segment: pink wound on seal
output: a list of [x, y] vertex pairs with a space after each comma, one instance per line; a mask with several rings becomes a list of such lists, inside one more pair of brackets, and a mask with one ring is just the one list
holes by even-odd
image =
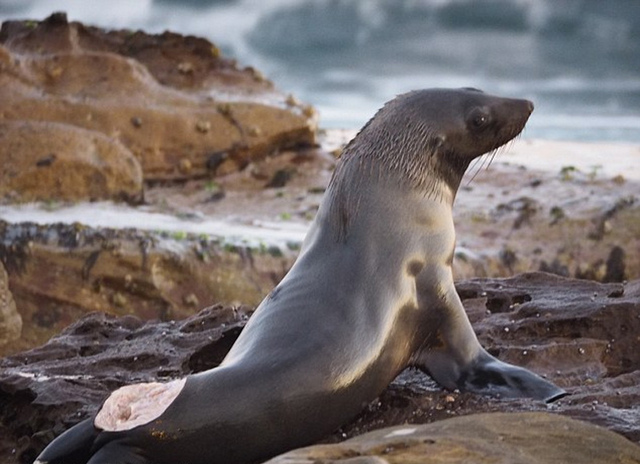
[[183, 389], [186, 381], [185, 378], [165, 383], [153, 382], [130, 385], [122, 387], [111, 393], [96, 416], [94, 422], [95, 427], [107, 431], [116, 431], [129, 430], [140, 425], [143, 425], [159, 417], [169, 406]]

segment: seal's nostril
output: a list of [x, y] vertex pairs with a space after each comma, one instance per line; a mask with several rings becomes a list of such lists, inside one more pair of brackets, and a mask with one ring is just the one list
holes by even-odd
[[533, 112], [534, 108], [534, 104], [530, 101], [527, 100], [527, 105], [529, 112], [529, 113]]

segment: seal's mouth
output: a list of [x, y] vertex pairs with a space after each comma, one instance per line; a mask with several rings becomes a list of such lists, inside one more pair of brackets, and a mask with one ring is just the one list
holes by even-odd
[[495, 158], [500, 155], [509, 151], [512, 146], [521, 136], [522, 132], [519, 133], [519, 134], [502, 145], [474, 159], [467, 170], [469, 177], [465, 185], [469, 186], [479, 173], [484, 170], [488, 171]]

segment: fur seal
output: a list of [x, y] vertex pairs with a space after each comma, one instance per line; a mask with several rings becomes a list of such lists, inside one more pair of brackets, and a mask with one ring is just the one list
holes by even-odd
[[507, 397], [529, 397], [550, 402], [566, 392], [529, 371], [497, 360], [480, 346], [454, 287], [451, 265], [456, 241], [451, 208], [463, 174], [473, 159], [498, 148], [520, 134], [534, 107], [529, 101], [491, 96], [474, 89], [434, 89], [409, 92], [385, 104], [346, 147], [294, 267], [260, 305], [219, 367], [165, 384], [150, 383], [120, 388], [105, 401], [97, 415], [75, 426], [53, 441], [36, 460], [38, 464], [227, 464], [255, 462], [320, 439], [349, 420], [379, 395], [404, 368], [414, 365], [428, 373], [443, 387]]

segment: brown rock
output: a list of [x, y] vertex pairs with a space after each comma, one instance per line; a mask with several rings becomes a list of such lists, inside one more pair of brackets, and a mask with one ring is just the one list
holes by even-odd
[[620, 436], [605, 429], [586, 423], [547, 413], [484, 413], [449, 419], [432, 424], [416, 426], [406, 425], [374, 431], [338, 444], [314, 446], [293, 451], [269, 460], [266, 464], [414, 464], [549, 464], [566, 463], [623, 464], [640, 462], [640, 447]]
[[6, 266], [14, 299], [25, 324], [20, 341], [0, 349], [4, 354], [40, 345], [67, 326], [90, 312], [99, 311], [119, 315], [134, 315], [143, 319], [182, 319], [193, 314], [203, 305], [217, 301], [229, 303], [240, 301], [256, 305], [282, 277], [294, 258], [240, 247], [225, 247], [203, 238], [184, 235], [179, 237], [126, 230], [93, 229], [78, 225], [63, 225], [39, 226], [30, 223], [10, 224], [0, 221], [0, 257]]
[[20, 337], [22, 329], [22, 319], [16, 308], [15, 302], [8, 286], [8, 277], [1, 260], [0, 262], [0, 354], [5, 346], [13, 342]]
[[121, 143], [98, 132], [60, 123], [25, 121], [0, 122], [0, 197], [19, 202], [61, 200], [67, 201], [92, 200], [120, 200], [139, 201], [142, 197], [142, 173], [138, 160]]
[[[234, 61], [222, 57], [214, 45], [203, 39], [175, 34], [148, 35], [142, 32], [108, 31], [67, 21], [65, 14], [56, 14], [41, 22], [6, 21], [0, 31], [0, 98], [3, 103], [0, 120], [31, 120], [60, 122], [103, 133], [120, 141], [140, 160], [145, 180], [184, 179], [209, 175], [207, 161], [212, 153], [225, 152], [229, 158], [213, 173], [222, 174], [244, 168], [249, 162], [286, 147], [315, 142], [315, 117], [302, 105], [287, 105], [287, 96], [274, 89], [272, 84], [251, 69], [239, 69]], [[185, 159], [190, 162], [190, 169], [184, 170]]]
[[[525, 399], [509, 400], [441, 390], [426, 374], [407, 369], [356, 418], [325, 441], [334, 442], [392, 425], [428, 423], [479, 412], [553, 412], [590, 422], [621, 434], [635, 442], [640, 442], [640, 361], [637, 347], [640, 325], [640, 280], [624, 284], [602, 284], [535, 273], [507, 279], [476, 279], [459, 283], [458, 291], [484, 346], [501, 359], [522, 365], [550, 378], [568, 390], [572, 394], [550, 405]], [[41, 348], [0, 360], [0, 403], [8, 406], [0, 409], [0, 455], [6, 463], [29, 462], [50, 439], [94, 411], [108, 392], [124, 384], [145, 380], [170, 378], [210, 368], [222, 359], [238, 334], [248, 312], [219, 307], [205, 311], [182, 322], [144, 323], [130, 316], [118, 318], [90, 315], [76, 323]], [[547, 441], [529, 439], [527, 445], [545, 447], [557, 442], [549, 436]], [[496, 433], [493, 424], [484, 429], [474, 428], [477, 436]], [[381, 455], [377, 459], [392, 462], [408, 462]], [[555, 462], [591, 462], [591, 460], [559, 460]], [[605, 449], [608, 434], [600, 434]], [[486, 448], [480, 450], [495, 452], [499, 448]], [[372, 459], [353, 455], [352, 459]], [[506, 429], [526, 431], [515, 426]]]

